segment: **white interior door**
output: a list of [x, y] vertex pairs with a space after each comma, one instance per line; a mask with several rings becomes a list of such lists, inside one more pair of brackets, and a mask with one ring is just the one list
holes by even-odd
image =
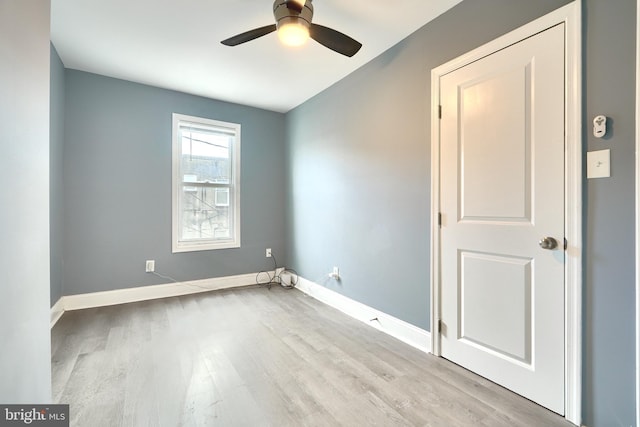
[[[440, 201], [442, 220], [440, 239], [441, 245], [441, 355], [558, 413], [564, 414], [564, 300], [565, 296], [564, 267], [564, 173], [565, 133], [564, 24], [560, 24], [440, 77], [441, 118]], [[546, 237], [548, 243], [558, 242], [556, 248], [543, 248], [538, 242]]]

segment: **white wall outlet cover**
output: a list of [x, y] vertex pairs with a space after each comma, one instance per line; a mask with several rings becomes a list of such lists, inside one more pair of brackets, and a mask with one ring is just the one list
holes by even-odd
[[587, 153], [587, 178], [601, 178], [610, 177], [610, 149], [605, 150], [593, 151]]

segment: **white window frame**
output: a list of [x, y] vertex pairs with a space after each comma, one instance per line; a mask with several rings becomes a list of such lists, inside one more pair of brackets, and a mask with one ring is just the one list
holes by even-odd
[[[239, 248], [241, 244], [240, 219], [240, 181], [241, 125], [237, 124], [181, 114], [173, 113], [172, 118], [172, 253], [235, 248]], [[232, 209], [233, 214], [229, 219], [232, 224], [232, 233], [230, 238], [224, 239], [219, 238], [190, 240], [180, 240], [181, 216], [180, 199], [183, 184], [198, 185], [188, 181], [183, 182], [181, 169], [182, 144], [179, 129], [185, 123], [191, 123], [195, 126], [220, 128], [235, 133], [234, 143], [231, 149], [231, 183], [223, 188], [229, 188], [229, 205]]]

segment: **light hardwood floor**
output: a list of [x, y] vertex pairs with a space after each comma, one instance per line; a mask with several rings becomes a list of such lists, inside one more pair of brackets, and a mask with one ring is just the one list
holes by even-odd
[[421, 352], [347, 316], [295, 290], [289, 291], [279, 288], [248, 287], [116, 306], [67, 312], [52, 329], [52, 369], [54, 402], [70, 404], [72, 426], [386, 426], [572, 426], [561, 417], [449, 362]]

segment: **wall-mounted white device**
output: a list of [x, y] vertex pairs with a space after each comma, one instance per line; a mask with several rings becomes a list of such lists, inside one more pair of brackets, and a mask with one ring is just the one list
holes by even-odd
[[287, 272], [284, 272], [279, 275], [282, 287], [283, 286], [288, 287], [292, 286], [292, 277], [291, 273]]
[[593, 120], [593, 135], [597, 138], [602, 138], [606, 133], [606, 128], [607, 120], [606, 116], [602, 115], [597, 115]]

